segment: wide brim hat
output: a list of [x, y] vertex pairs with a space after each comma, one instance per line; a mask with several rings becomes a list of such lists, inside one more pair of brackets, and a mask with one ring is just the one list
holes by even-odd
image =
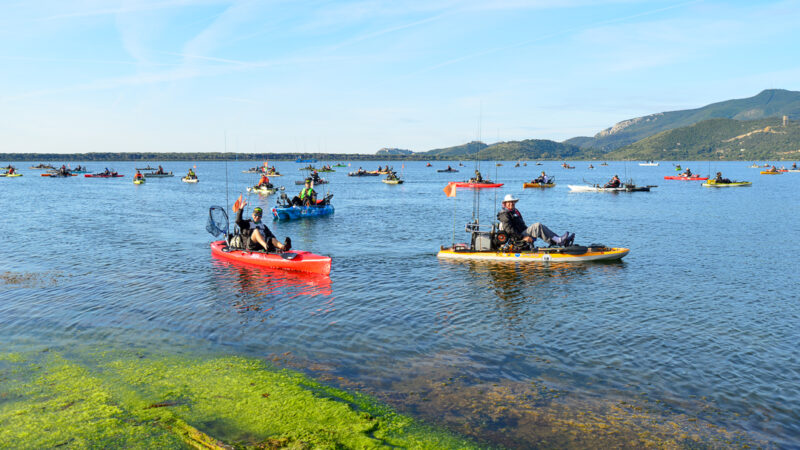
[[503, 203], [508, 202], [515, 202], [519, 201], [519, 199], [514, 197], [512, 194], [508, 194], [504, 196]]

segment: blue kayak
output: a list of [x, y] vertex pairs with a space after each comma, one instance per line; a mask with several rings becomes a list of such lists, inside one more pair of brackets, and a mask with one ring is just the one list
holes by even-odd
[[291, 220], [329, 215], [334, 212], [334, 207], [329, 204], [322, 206], [292, 206], [288, 207], [284, 206], [277, 206], [272, 208], [274, 220]]

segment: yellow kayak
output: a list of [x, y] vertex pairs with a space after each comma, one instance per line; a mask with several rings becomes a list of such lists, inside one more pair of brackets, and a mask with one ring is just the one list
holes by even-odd
[[773, 175], [779, 175], [783, 173], [779, 171], [778, 171], [761, 171], [760, 174]]
[[510, 253], [491, 251], [474, 251], [458, 246], [454, 248], [441, 248], [437, 255], [438, 258], [460, 260], [510, 261], [517, 262], [575, 262], [619, 260], [629, 253], [629, 248], [589, 247], [573, 246], [575, 247], [538, 248], [533, 251], [525, 251], [514, 253]]
[[707, 187], [748, 187], [752, 185], [752, 182], [742, 181], [733, 182], [729, 183], [718, 183], [714, 180], [709, 180], [701, 185]]
[[555, 186], [555, 185], [554, 181], [550, 183], [525, 183], [523, 184], [523, 188], [551, 188]]
[[143, 184], [145, 183], [145, 179], [135, 179], [134, 178], [133, 183], [137, 185]]

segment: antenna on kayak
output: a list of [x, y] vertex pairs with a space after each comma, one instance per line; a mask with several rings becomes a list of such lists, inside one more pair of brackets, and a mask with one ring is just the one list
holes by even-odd
[[[226, 190], [225, 195], [226, 193], [226, 200], [225, 204], [227, 209], [229, 204], [228, 189], [228, 172], [227, 161], [228, 157], [227, 152], [227, 132], [225, 129], [224, 136], [224, 148], [225, 154], [224, 158], [225, 164], [225, 172]], [[229, 219], [226, 213], [225, 217], [227, 222], [227, 227], [229, 227]]]

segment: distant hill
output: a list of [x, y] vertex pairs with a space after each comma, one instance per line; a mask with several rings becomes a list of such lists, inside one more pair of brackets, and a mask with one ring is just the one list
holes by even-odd
[[724, 101], [695, 109], [657, 113], [623, 121], [598, 133], [593, 137], [576, 137], [563, 142], [567, 144], [577, 145], [584, 149], [592, 148], [604, 151], [611, 151], [665, 131], [691, 125], [708, 119], [719, 118], [733, 119], [742, 121], [761, 119], [786, 115], [793, 120], [800, 120], [800, 92], [777, 89], [763, 91], [754, 97]]
[[414, 153], [413, 151], [404, 149], [392, 148], [382, 148], [376, 152], [376, 155], [381, 155], [385, 156], [392, 155], [410, 155]]
[[759, 160], [800, 159], [800, 123], [791, 120], [784, 126], [781, 118], [769, 118], [767, 119], [742, 121], [730, 119], [710, 119], [688, 126], [662, 132], [607, 154], [608, 159], [669, 160], [715, 160], [719, 159], [742, 160]]
[[432, 159], [466, 159], [489, 160], [522, 160], [545, 159], [583, 158], [598, 152], [588, 151], [582, 151], [578, 146], [556, 142], [551, 140], [546, 140], [528, 139], [530, 140], [502, 142], [489, 145], [476, 141], [457, 146], [432, 150], [414, 154], [415, 157], [426, 156]]

